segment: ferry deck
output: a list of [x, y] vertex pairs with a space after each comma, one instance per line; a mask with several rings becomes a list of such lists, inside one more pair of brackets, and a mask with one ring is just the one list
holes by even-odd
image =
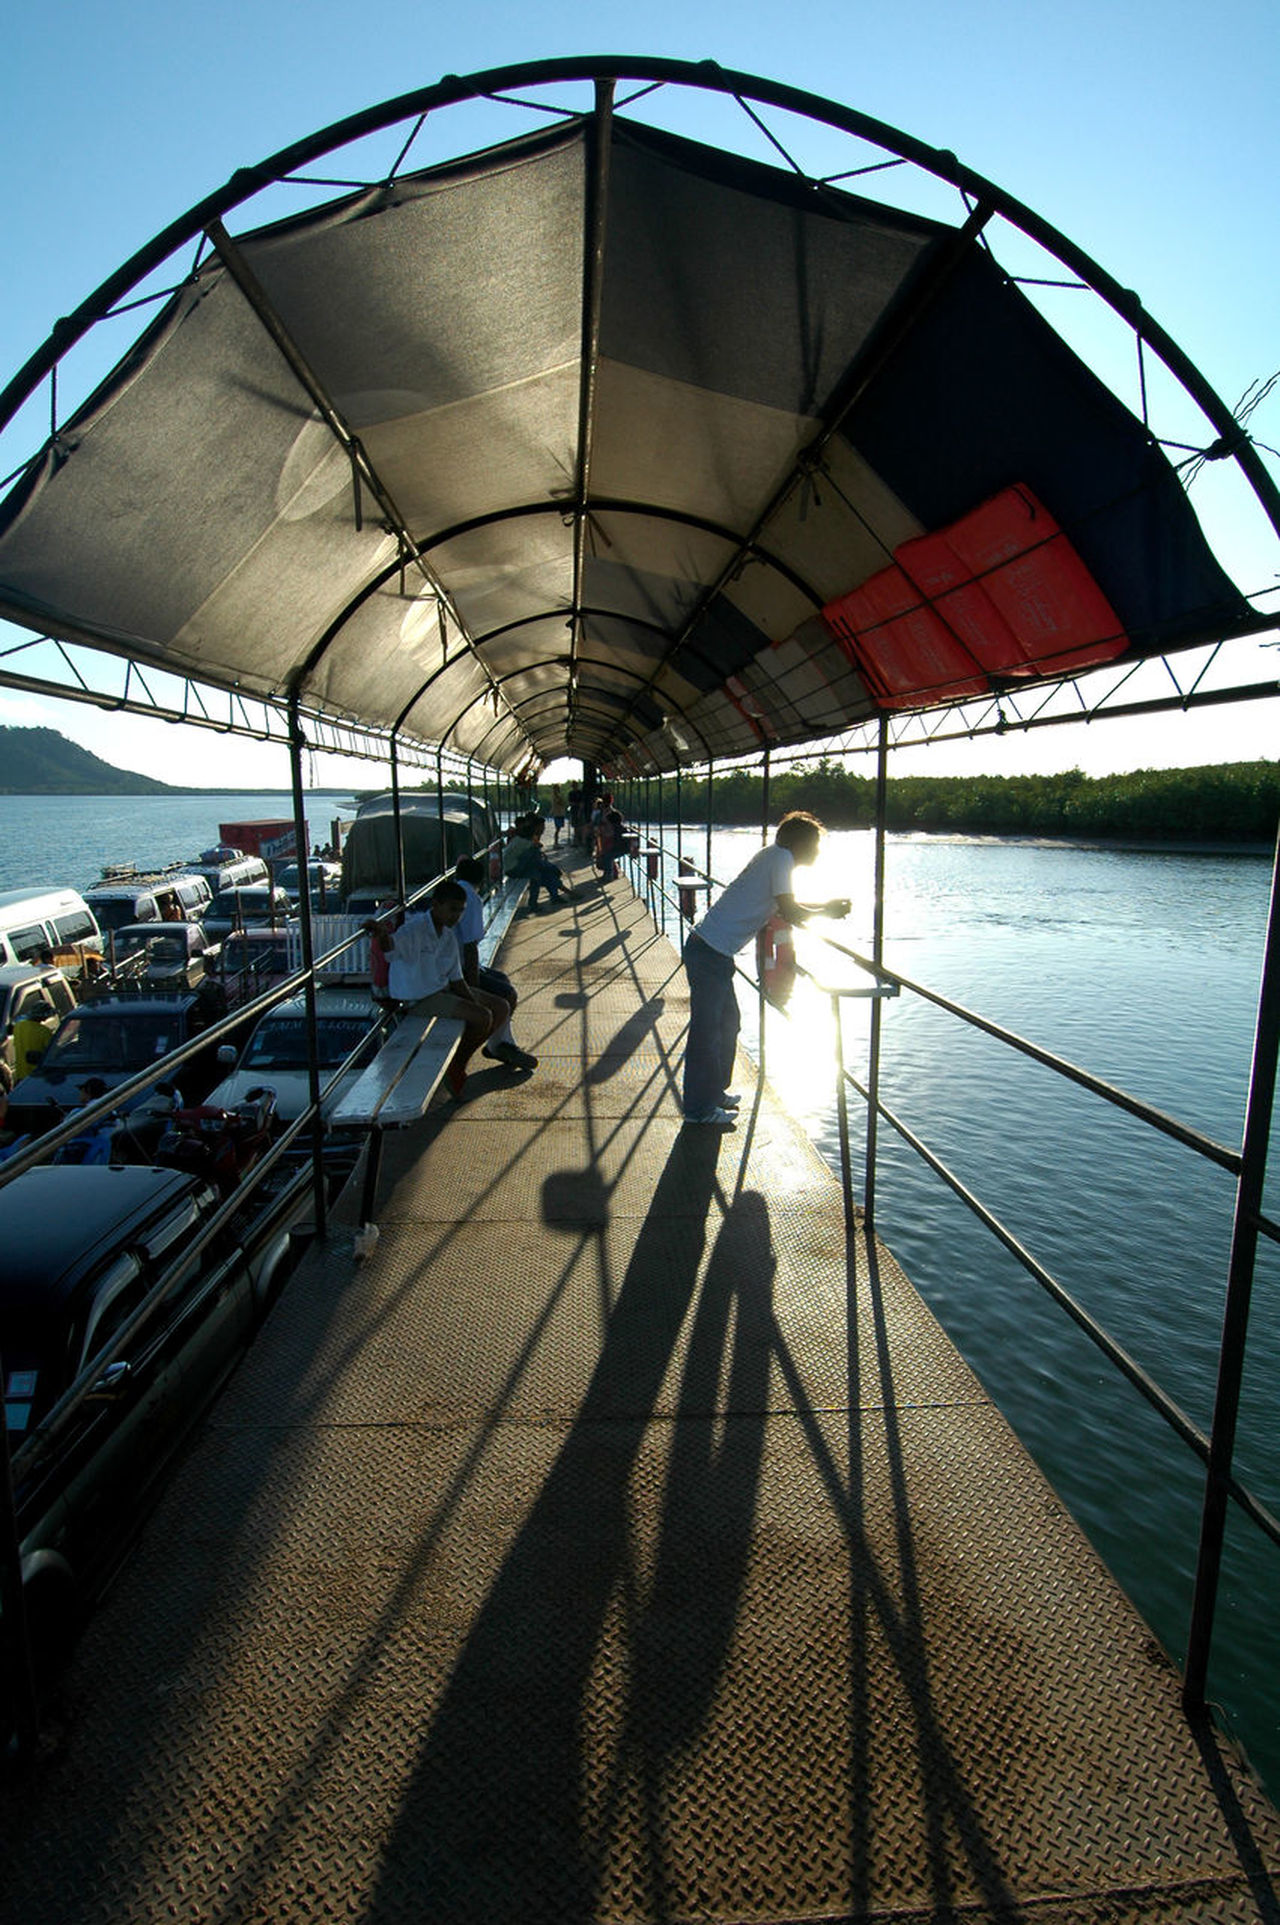
[[354, 1201], [306, 1256], [184, 1460], [79, 1646], [31, 1766], [4, 1784], [3, 1919], [17, 1921], [404, 1922], [964, 1919], [1226, 1921], [1280, 1918], [1280, 1820], [1223, 1741], [1184, 1717], [1178, 1675], [892, 1258], [858, 1223], [846, 1241], [841, 1186], [744, 1060], [739, 1130], [682, 1128], [677, 1093], [688, 996], [676, 955], [624, 878], [606, 892], [581, 871], [575, 900], [516, 920], [502, 960], [522, 990], [517, 1031], [541, 1063], [528, 1079], [489, 1065], [386, 1147], [373, 1249], [357, 1257]]

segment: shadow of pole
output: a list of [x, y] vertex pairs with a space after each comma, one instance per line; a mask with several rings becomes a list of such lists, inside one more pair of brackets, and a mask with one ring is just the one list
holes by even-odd
[[[632, 1481], [638, 1456], [695, 1289], [716, 1180], [717, 1137], [685, 1131], [677, 1137], [614, 1304], [597, 1364], [577, 1416], [465, 1642], [386, 1846], [367, 1921], [402, 1919], [410, 1902], [436, 1925], [491, 1925], [495, 1918], [570, 1920], [592, 1914], [597, 1869], [583, 1813], [585, 1704], [608, 1614], [632, 1580]], [[670, 1225], [673, 1215], [689, 1226], [673, 1264]]]

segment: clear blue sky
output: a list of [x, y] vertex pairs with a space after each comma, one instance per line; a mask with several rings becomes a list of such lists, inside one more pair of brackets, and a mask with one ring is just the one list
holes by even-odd
[[[486, 0], [454, 9], [268, 0], [57, 0], [8, 10], [0, 85], [0, 372], [6, 380], [51, 328], [132, 251], [234, 171], [347, 114], [440, 77], [525, 59], [605, 52], [707, 58], [829, 95], [958, 155], [1045, 216], [1132, 288], [1230, 403], [1280, 367], [1280, 8], [1275, 0], [1081, 0], [1059, 7], [1008, 6], [1007, 0], [812, 1], [804, 7], [684, 0], [681, 4], [509, 5]], [[1280, 708], [1264, 703], [1224, 715], [1054, 731], [1035, 742], [984, 747], [983, 765], [1001, 773], [1025, 766], [1140, 767], [1278, 754]], [[283, 782], [283, 754], [0, 692], [0, 722], [47, 723], [113, 761], [177, 781]], [[1280, 560], [1226, 526], [1227, 561], [1247, 591], [1275, 580]], [[1280, 390], [1250, 423], [1259, 440], [1280, 447]], [[941, 751], [917, 764], [944, 773]]]

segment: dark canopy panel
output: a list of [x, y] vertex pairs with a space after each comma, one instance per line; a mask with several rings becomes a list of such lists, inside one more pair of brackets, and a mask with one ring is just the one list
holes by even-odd
[[1076, 358], [970, 234], [621, 120], [595, 116], [411, 177], [216, 246], [127, 358], [0, 506], [0, 614], [211, 682], [409, 733], [512, 770], [568, 752], [607, 769], [648, 770], [828, 737], [880, 708], [917, 708], [1257, 628], [1260, 621], [1214, 562], [1177, 478], [1151, 435]]

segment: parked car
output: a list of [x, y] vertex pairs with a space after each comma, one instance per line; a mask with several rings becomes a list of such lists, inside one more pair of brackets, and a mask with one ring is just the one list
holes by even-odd
[[300, 968], [300, 950], [295, 949], [285, 928], [267, 926], [235, 931], [223, 940], [219, 962], [219, 976], [228, 1007], [237, 1008], [293, 974]]
[[[203, 994], [189, 991], [166, 996], [109, 996], [80, 1005], [62, 1019], [37, 1068], [14, 1087], [6, 1124], [15, 1135], [39, 1134], [54, 1126], [69, 1111], [83, 1104], [80, 1087], [88, 1078], [99, 1078], [106, 1091], [124, 1082], [199, 1035], [218, 1011]], [[200, 1102], [218, 1072], [213, 1049], [198, 1053], [175, 1073], [186, 1102]]]
[[[72, 1601], [117, 1562], [164, 1465], [242, 1351], [292, 1251], [291, 1235], [308, 1204], [304, 1179], [214, 1240], [187, 1271], [165, 1287], [164, 1274], [219, 1206], [215, 1189], [199, 1177], [172, 1168], [37, 1167], [0, 1190], [0, 1244], [6, 1255], [0, 1282], [0, 1350], [22, 1560], [32, 1631], [53, 1643], [65, 1631]], [[103, 1369], [89, 1396], [42, 1448], [36, 1428], [86, 1367], [100, 1356]], [[120, 1343], [126, 1324], [149, 1302], [152, 1309], [144, 1322]]]
[[56, 960], [62, 953], [77, 957], [100, 955], [103, 947], [100, 927], [82, 895], [71, 889], [42, 890], [16, 889], [0, 892], [0, 963]]
[[223, 940], [235, 929], [262, 926], [283, 926], [295, 917], [294, 907], [284, 890], [265, 883], [255, 883], [217, 894], [203, 917], [204, 928], [212, 939]]
[[[310, 1103], [305, 1001], [301, 997], [282, 1002], [262, 1017], [238, 1054], [233, 1046], [225, 1045], [217, 1053], [224, 1066], [234, 1066], [230, 1075], [210, 1093], [208, 1104], [231, 1109], [246, 1100], [254, 1089], [264, 1084], [275, 1091], [277, 1118], [285, 1124], [296, 1119]], [[344, 1091], [376, 1053], [385, 1034], [385, 1019], [371, 1002], [368, 989], [354, 990], [321, 987], [317, 991], [317, 1039], [321, 1090], [352, 1051], [359, 1051], [350, 1073], [339, 1081], [323, 1101], [322, 1114], [329, 1115]]]
[[180, 869], [144, 872], [131, 865], [118, 865], [104, 871], [102, 879], [84, 892], [84, 897], [104, 935], [129, 925], [173, 919], [200, 920], [211, 901], [213, 892], [206, 878]]
[[107, 936], [107, 953], [118, 975], [146, 983], [156, 988], [197, 988], [217, 959], [221, 945], [199, 921], [168, 921], [129, 924]]
[[[310, 898], [313, 908], [329, 911], [336, 910], [341, 900], [342, 865], [316, 858], [308, 861], [307, 870]], [[275, 878], [277, 886], [285, 890], [292, 902], [298, 903], [301, 893], [298, 863], [292, 862], [281, 866]]]
[[33, 1038], [29, 1033], [15, 1034], [18, 1024], [41, 1024], [45, 1031], [45, 1042], [33, 1037], [39, 1049], [47, 1048], [60, 1018], [76, 1006], [75, 992], [63, 972], [57, 967], [27, 963], [0, 964], [0, 1087], [7, 1089], [26, 1070]]

